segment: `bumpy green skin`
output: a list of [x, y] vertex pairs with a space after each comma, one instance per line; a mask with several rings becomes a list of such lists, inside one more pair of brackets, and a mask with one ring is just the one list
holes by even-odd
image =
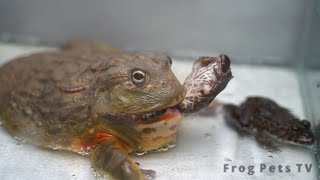
[[[13, 60], [0, 68], [0, 113], [4, 126], [13, 136], [18, 137], [30, 143], [45, 147], [79, 152], [84, 150], [78, 149], [83, 144], [93, 143], [92, 147], [83, 145], [84, 148], [89, 147], [96, 148], [92, 156], [92, 163], [100, 175], [118, 179], [144, 179], [145, 177], [135, 163], [128, 158], [128, 151], [141, 150], [138, 144], [142, 143], [141, 134], [135, 128], [137, 122], [133, 119], [117, 120], [104, 117], [110, 114], [121, 115], [125, 117], [137, 116], [157, 111], [174, 106], [183, 99], [185, 91], [172, 72], [170, 58], [162, 54], [142, 52], [94, 53], [81, 53], [74, 51], [65, 51], [63, 52], [39, 53]], [[126, 160], [127, 164], [114, 164], [109, 167], [97, 160], [112, 156], [116, 152]], [[137, 69], [142, 70], [147, 74], [147, 81], [142, 85], [136, 86], [132, 81], [131, 72]], [[95, 137], [101, 131], [109, 136], [103, 136], [106, 142]], [[130, 166], [134, 167], [132, 171], [123, 171], [124, 166]], [[100, 148], [110, 148], [114, 150], [101, 153]], [[117, 142], [117, 146], [113, 145], [113, 141]]]

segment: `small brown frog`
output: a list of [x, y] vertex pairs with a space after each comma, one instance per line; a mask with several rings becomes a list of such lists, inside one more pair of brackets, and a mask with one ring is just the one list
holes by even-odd
[[228, 124], [237, 129], [255, 135], [257, 142], [271, 150], [279, 150], [270, 140], [274, 139], [286, 142], [292, 144], [308, 146], [313, 144], [315, 140], [314, 135], [310, 129], [310, 123], [306, 120], [300, 120], [296, 117], [288, 110], [285, 108], [280, 106], [272, 100], [262, 97], [248, 97], [239, 107], [235, 105], [230, 104], [224, 105], [226, 120]]
[[187, 79], [185, 85], [181, 85], [171, 70], [172, 60], [166, 55], [161, 53], [141, 52], [124, 52], [93, 42], [79, 44], [74, 41], [65, 45], [62, 51], [39, 53], [15, 59], [0, 68], [0, 113], [4, 126], [10, 134], [32, 144], [52, 149], [67, 150], [89, 155], [94, 169], [99, 177], [124, 180], [137, 180], [146, 179], [154, 176], [155, 172], [151, 170], [141, 170], [137, 164], [130, 159], [129, 153], [137, 151], [149, 151], [163, 147], [175, 141], [178, 128], [184, 112], [196, 112], [208, 105], [226, 86], [232, 76], [230, 69], [230, 62], [227, 56], [223, 55], [213, 58], [201, 58], [197, 61], [191, 74]]

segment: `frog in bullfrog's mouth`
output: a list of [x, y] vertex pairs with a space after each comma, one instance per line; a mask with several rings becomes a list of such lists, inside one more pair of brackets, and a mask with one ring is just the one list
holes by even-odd
[[168, 56], [160, 53], [142, 52], [118, 52], [101, 44], [91, 43], [85, 49], [92, 49], [84, 52], [81, 46], [73, 47], [74, 43], [65, 44], [63, 51], [57, 52], [38, 53], [11, 61], [0, 68], [0, 114], [2, 118], [4, 127], [14, 136], [36, 145], [53, 149], [67, 150], [90, 155], [93, 168], [99, 176], [115, 179], [144, 179], [155, 175], [153, 170], [141, 170], [136, 163], [131, 160], [127, 153], [138, 151], [147, 151], [157, 149], [167, 145], [175, 141], [177, 129], [183, 113], [195, 112], [207, 106], [226, 86], [232, 76], [230, 69], [230, 62], [227, 56], [223, 55], [213, 58], [204, 56], [195, 62], [192, 73], [188, 76], [185, 84], [181, 85], [171, 70], [172, 61]]

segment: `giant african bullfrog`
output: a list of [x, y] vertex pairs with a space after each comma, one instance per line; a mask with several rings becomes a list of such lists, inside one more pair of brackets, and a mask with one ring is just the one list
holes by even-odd
[[306, 146], [312, 145], [315, 141], [315, 137], [313, 133], [310, 128], [310, 122], [306, 120], [301, 120], [293, 115], [289, 110], [281, 106], [269, 98], [256, 96], [251, 96], [238, 106], [231, 104], [225, 104], [223, 105], [225, 112], [225, 117], [227, 124], [241, 132], [244, 132], [255, 135], [257, 142], [261, 145], [272, 151], [279, 151], [278, 147], [275, 145], [273, 140], [275, 140], [291, 144]]
[[229, 59], [224, 55], [215, 58], [203, 57], [196, 61], [193, 71], [188, 77], [184, 86], [180, 84], [171, 69], [172, 59], [165, 54], [152, 52], [125, 52], [94, 43], [85, 43], [79, 46], [73, 42], [65, 45], [61, 52], [44, 52], [18, 58], [6, 64], [0, 68], [0, 113], [4, 126], [10, 134], [32, 144], [52, 149], [72, 151], [90, 156], [92, 165], [99, 177], [106, 177], [114, 179], [139, 180], [154, 176], [154, 170], [141, 170], [137, 164], [130, 159], [129, 153], [137, 151], [147, 151], [157, 149], [167, 145], [175, 141], [178, 127], [184, 112], [196, 112], [208, 105], [218, 93], [224, 89], [231, 78], [230, 65]]

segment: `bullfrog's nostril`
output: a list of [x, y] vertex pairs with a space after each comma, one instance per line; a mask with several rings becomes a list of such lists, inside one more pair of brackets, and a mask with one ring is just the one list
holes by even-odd
[[166, 86], [166, 82], [161, 82], [162, 87], [165, 87]]

